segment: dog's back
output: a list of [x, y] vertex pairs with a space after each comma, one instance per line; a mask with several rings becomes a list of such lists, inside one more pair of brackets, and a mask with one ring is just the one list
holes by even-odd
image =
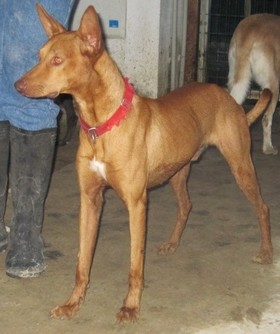
[[272, 117], [277, 103], [279, 92], [280, 62], [280, 17], [272, 14], [256, 14], [248, 17], [241, 21], [235, 30], [230, 43], [228, 59], [229, 63], [228, 86], [230, 93], [239, 104], [243, 103], [249, 90], [251, 81], [255, 81], [262, 89], [267, 88], [271, 90], [273, 96], [270, 104], [266, 112], [263, 123], [264, 133], [264, 138], [263, 149], [264, 153], [270, 153], [274, 154], [278, 152], [273, 147], [271, 141], [271, 131]]

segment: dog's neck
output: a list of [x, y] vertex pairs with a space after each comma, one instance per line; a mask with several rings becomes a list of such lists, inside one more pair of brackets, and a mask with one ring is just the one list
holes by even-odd
[[77, 105], [79, 114], [87, 123], [96, 125], [102, 123], [112, 115], [118, 107], [122, 101], [125, 89], [125, 84], [122, 76], [117, 66], [107, 52], [105, 50], [94, 65], [94, 69], [88, 83], [86, 83], [88, 89], [73, 95]]
[[134, 88], [129, 82], [128, 78], [124, 78], [125, 86], [125, 90], [122, 101], [113, 115], [109, 118], [103, 123], [97, 126], [90, 125], [84, 121], [80, 114], [79, 116], [79, 120], [81, 128], [92, 138], [95, 142], [98, 137], [111, 130], [114, 126], [118, 126], [122, 120], [124, 120], [131, 108], [133, 98], [134, 94]]

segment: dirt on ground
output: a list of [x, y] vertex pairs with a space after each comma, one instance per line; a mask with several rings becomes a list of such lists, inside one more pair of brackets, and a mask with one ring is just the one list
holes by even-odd
[[[280, 156], [267, 156], [262, 153], [262, 130], [260, 121], [252, 128], [253, 146], [253, 158], [261, 186], [263, 197], [270, 207], [275, 262], [271, 265], [256, 265], [251, 260], [259, 248], [259, 230], [254, 212], [237, 185], [220, 153], [214, 148], [209, 148], [199, 162], [193, 164], [189, 184], [189, 188], [193, 209], [179, 248], [174, 255], [162, 256], [157, 254], [157, 249], [170, 235], [176, 216], [176, 203], [170, 188], [167, 184], [149, 192], [148, 226], [145, 268], [145, 287], [143, 293], [140, 318], [138, 322], [122, 325], [117, 323], [115, 316], [127, 292], [129, 263], [129, 236], [127, 210], [112, 189], [105, 192], [106, 201], [101, 222], [98, 242], [91, 275], [91, 282], [85, 301], [76, 317], [70, 320], [56, 320], [49, 317], [50, 311], [53, 307], [67, 300], [73, 288], [78, 247], [78, 226], [79, 194], [74, 162], [77, 143], [77, 136], [66, 146], [58, 148], [55, 167], [46, 206], [43, 234], [45, 242], [45, 254], [48, 266], [46, 271], [41, 277], [32, 279], [13, 279], [5, 275], [5, 253], [0, 254], [0, 284], [1, 288], [0, 311], [0, 333], [5, 334], [52, 334], [73, 333], [86, 334], [90, 333], [103, 334], [213, 334], [252, 334], [256, 333], [275, 334], [280, 332], [280, 298], [279, 289], [280, 263], [279, 259], [280, 205]], [[280, 150], [280, 135], [279, 116], [276, 112], [273, 127], [273, 140]], [[12, 212], [9, 198], [6, 219], [8, 225]]]

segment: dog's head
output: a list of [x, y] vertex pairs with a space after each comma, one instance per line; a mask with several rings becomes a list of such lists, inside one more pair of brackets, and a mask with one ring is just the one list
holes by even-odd
[[61, 93], [71, 93], [77, 89], [77, 85], [82, 85], [84, 80], [86, 81], [91, 72], [88, 67], [93, 67], [96, 61], [103, 52], [103, 47], [102, 34], [97, 14], [93, 6], [89, 6], [82, 17], [78, 31], [67, 31], [59, 22], [49, 15], [41, 5], [37, 4], [37, 9], [40, 20], [49, 40], [39, 51], [39, 62], [15, 83], [15, 87], [19, 93], [28, 97], [32, 97], [36, 98], [43, 97], [55, 98]]

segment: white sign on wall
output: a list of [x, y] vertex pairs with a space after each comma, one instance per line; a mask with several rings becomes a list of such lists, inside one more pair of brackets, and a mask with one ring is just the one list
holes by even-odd
[[72, 25], [73, 29], [78, 29], [81, 17], [86, 9], [89, 5], [93, 5], [98, 13], [100, 17], [103, 31], [106, 38], [119, 38], [124, 39], [126, 30], [126, 0], [112, 0], [108, 1], [104, 0], [80, 0], [73, 18], [73, 21]]

